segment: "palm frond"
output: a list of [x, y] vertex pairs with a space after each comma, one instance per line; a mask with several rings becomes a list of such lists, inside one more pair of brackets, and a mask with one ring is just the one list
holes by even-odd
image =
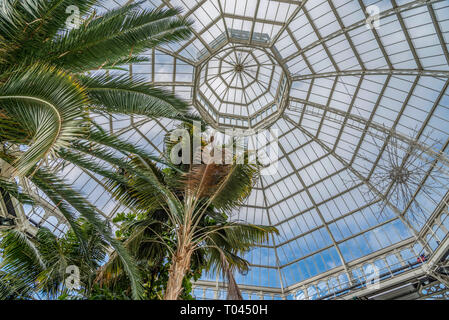
[[147, 63], [151, 61], [149, 57], [143, 56], [139, 56], [131, 55], [133, 56], [128, 56], [121, 59], [116, 60], [116, 61], [103, 64], [101, 67], [102, 70], [115, 70], [128, 71], [127, 66], [132, 65], [130, 64], [137, 65], [143, 63]]
[[28, 145], [28, 149], [19, 157], [15, 166], [19, 175], [24, 175], [39, 161], [51, 154], [60, 147], [67, 146], [70, 141], [81, 134], [80, 129], [80, 111], [87, 100], [83, 90], [72, 81], [70, 77], [60, 70], [46, 66], [36, 65], [23, 72], [16, 72], [7, 82], [0, 86], [0, 99], [3, 111], [15, 120], [20, 122], [23, 128], [33, 136]]
[[2, 112], [0, 106], [0, 137], [1, 141], [7, 141], [13, 144], [24, 145], [30, 142], [32, 138], [31, 133], [26, 131], [22, 126], [20, 122], [16, 119]]
[[[124, 245], [130, 253], [141, 264], [143, 269], [152, 264], [161, 261], [166, 258], [167, 249], [167, 245], [160, 239], [163, 228], [164, 230], [163, 222], [153, 218], [148, 217], [148, 218], [130, 223], [123, 227], [123, 230], [129, 230], [131, 235], [125, 240]], [[123, 268], [122, 264], [116, 255], [112, 255], [106, 264], [101, 269], [97, 276], [96, 281], [101, 285], [113, 286], [114, 282], [121, 278], [123, 273]]]
[[259, 168], [257, 164], [246, 163], [240, 164], [235, 163], [230, 166], [228, 176], [222, 182], [220, 186], [211, 197], [212, 199], [212, 203], [217, 210], [229, 211], [241, 205], [251, 192], [259, 173]]
[[90, 18], [77, 29], [73, 29], [66, 33], [50, 44], [48, 51], [58, 58], [53, 62], [80, 72], [99, 68], [105, 64], [114, 63], [121, 60], [126, 56], [136, 55], [161, 44], [187, 39], [191, 35], [190, 22], [176, 17], [179, 11], [175, 9], [159, 10], [137, 10], [136, 4], [128, 4], [121, 8], [113, 9], [103, 16]]
[[32, 283], [26, 282], [23, 278], [17, 277], [10, 273], [6, 272], [0, 270], [0, 300], [28, 300], [33, 299], [33, 295], [35, 294], [35, 290]]
[[21, 203], [23, 204], [34, 205], [34, 201], [27, 193], [23, 192], [22, 191], [18, 185], [14, 182], [12, 182], [0, 177], [0, 188], [2, 189], [16, 199]]
[[[95, 227], [98, 231], [111, 245], [116, 251], [122, 262], [127, 275], [131, 283], [134, 299], [140, 298], [142, 292], [142, 288], [140, 279], [140, 275], [133, 259], [119, 241], [114, 238], [101, 220], [93, 207], [79, 194], [69, 187], [60, 179], [53, 174], [42, 168], [37, 170], [32, 179], [33, 183], [38, 185], [54, 203], [59, 204], [59, 209], [64, 208], [64, 201], [75, 209], [91, 224]], [[74, 232], [80, 233], [79, 227], [72, 223], [71, 226]], [[68, 217], [73, 223], [73, 218], [69, 215]]]
[[270, 233], [280, 234], [276, 227], [270, 226], [258, 225], [241, 222], [230, 221], [223, 225], [214, 226], [215, 230], [224, 233], [226, 241], [229, 247], [234, 248], [234, 250], [246, 250], [258, 243], [262, 243], [268, 241]]
[[239, 222], [225, 222], [225, 223], [207, 226], [202, 228], [198, 233], [198, 237], [197, 241], [205, 241], [206, 245], [212, 247], [209, 251], [210, 255], [208, 259], [210, 268], [215, 271], [219, 270], [224, 271], [222, 262], [223, 256], [227, 261], [231, 269], [236, 268], [241, 272], [247, 271], [249, 266], [247, 261], [238, 256], [245, 253], [257, 244], [261, 244], [269, 240], [269, 234], [279, 234], [277, 228], [270, 226], [256, 225]]
[[122, 176], [111, 170], [111, 167], [107, 168], [99, 164], [95, 161], [79, 153], [64, 149], [58, 150], [58, 155], [60, 158], [78, 166], [78, 167], [86, 169], [112, 181], [116, 181], [117, 183], [126, 184], [127, 182]]
[[97, 109], [101, 112], [107, 112], [119, 114], [130, 114], [143, 115], [154, 118], [162, 117], [178, 119], [190, 111], [187, 103], [179, 99], [168, 91], [152, 87], [151, 85], [142, 78], [134, 77], [132, 79], [126, 75], [111, 77], [105, 74], [100, 74], [88, 77], [84, 76], [80, 76], [80, 80], [87, 89], [88, 94], [92, 104], [91, 108]]
[[42, 48], [44, 44], [49, 42], [59, 33], [66, 28], [66, 22], [68, 15], [65, 10], [71, 5], [76, 7], [81, 17], [88, 12], [97, 1], [95, 0], [25, 0], [21, 1], [9, 0], [5, 0], [1, 2], [2, 8], [0, 11], [0, 36], [8, 45], [6, 48], [9, 58], [6, 64], [21, 63], [25, 62], [29, 64], [35, 61], [39, 58], [49, 58], [48, 52], [43, 52]]
[[[50, 299], [57, 298], [68, 290], [66, 283], [66, 272], [68, 266], [76, 266], [79, 270], [81, 286], [78, 290], [79, 294], [88, 295], [91, 287], [96, 270], [104, 259], [107, 251], [107, 243], [92, 225], [81, 219], [76, 221], [81, 231], [81, 238], [71, 230], [67, 234], [60, 238], [48, 229], [43, 227], [39, 228], [35, 236], [28, 235], [16, 230], [5, 233], [5, 237], [0, 246], [7, 254], [6, 258], [2, 262], [0, 276], [0, 298], [9, 299], [9, 298], [30, 299], [37, 297], [44, 297]], [[89, 252], [83, 252], [87, 246]]]
[[179, 171], [177, 167], [172, 165], [171, 163], [149, 153], [145, 150], [139, 147], [134, 144], [127, 142], [114, 135], [110, 134], [106, 132], [99, 126], [95, 122], [91, 122], [94, 127], [90, 129], [89, 133], [87, 135], [87, 141], [94, 142], [101, 145], [114, 149], [124, 154], [131, 154], [139, 156], [142, 159], [147, 159], [147, 163], [153, 161], [155, 162], [171, 168], [174, 170]]
[[[147, 186], [145, 188], [151, 188], [151, 190], [163, 197], [166, 201], [172, 215], [172, 219], [179, 220], [179, 218], [182, 214], [182, 205], [179, 200], [170, 189], [165, 186], [158, 176], [156, 168], [150, 161], [146, 162], [143, 158], [140, 162], [145, 171], [132, 165], [128, 162], [115, 156], [113, 152], [94, 146], [82, 143], [73, 143], [72, 147], [84, 153], [89, 154], [129, 172], [141, 179], [137, 181], [144, 181]], [[137, 185], [135, 189], [139, 189]]]
[[34, 284], [35, 280], [38, 276], [47, 266], [44, 259], [35, 244], [26, 233], [16, 229], [12, 229], [2, 233], [2, 238], [0, 241], [0, 247], [3, 252], [2, 256], [1, 269], [5, 272], [12, 275], [17, 278], [21, 279], [23, 283], [26, 283], [31, 286]]

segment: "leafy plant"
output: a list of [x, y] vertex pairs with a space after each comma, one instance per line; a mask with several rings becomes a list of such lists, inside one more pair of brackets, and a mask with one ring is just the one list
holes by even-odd
[[[39, 228], [36, 236], [32, 237], [25, 232], [15, 229], [3, 232], [0, 242], [0, 248], [3, 252], [0, 267], [1, 271], [0, 278], [0, 299], [34, 299], [38, 298], [57, 299], [66, 299], [70, 297], [82, 297], [89, 296], [92, 290], [97, 269], [103, 264], [106, 258], [108, 244], [102, 236], [92, 225], [82, 219], [76, 221], [82, 236], [77, 235], [71, 230], [61, 238], [56, 237], [51, 231], [43, 227]], [[79, 272], [80, 287], [76, 290], [67, 285], [69, 275], [67, 271], [70, 266], [77, 268]]]
[[[229, 279], [230, 293], [234, 293], [234, 297], [239, 298], [239, 293], [232, 275], [233, 270], [248, 271], [249, 263], [239, 256], [258, 243], [267, 241], [270, 233], [278, 232], [276, 228], [229, 220], [225, 212], [238, 207], [250, 193], [259, 171], [258, 165], [249, 163], [247, 152], [243, 157], [247, 160], [241, 163], [234, 157], [230, 164], [202, 163], [177, 164], [169, 163], [170, 167], [161, 170], [151, 159], [138, 155], [120, 166], [120, 171], [125, 179], [110, 179], [108, 186], [115, 197], [144, 218], [129, 225], [129, 236], [125, 243], [131, 252], [139, 252], [140, 256], [155, 261], [159, 252], [169, 251], [170, 261], [169, 278], [163, 298], [169, 300], [178, 299], [182, 293], [184, 278], [193, 265], [205, 264], [208, 271], [221, 272]], [[113, 277], [119, 268], [119, 263], [112, 258], [105, 267], [104, 278]], [[169, 156], [176, 144], [167, 139], [166, 151]], [[193, 129], [189, 124], [184, 124], [180, 127], [187, 129], [192, 137]], [[200, 145], [203, 151], [208, 147], [204, 139]], [[178, 143], [190, 143], [193, 139]], [[190, 152], [192, 161], [195, 153]]]
[[[161, 246], [151, 241], [154, 235], [154, 229], [148, 226], [158, 229], [159, 234], [166, 240], [167, 244], [173, 245], [174, 241], [173, 236], [169, 229], [156, 222], [154, 224], [148, 223], [149, 218], [146, 214], [122, 213], [118, 213], [112, 221], [121, 225], [120, 229], [116, 231], [117, 238], [124, 242], [126, 247], [137, 261], [144, 285], [144, 290], [143, 299], [152, 300], [158, 300], [162, 299], [168, 284], [170, 263], [170, 252], [165, 246]], [[97, 279], [97, 288], [89, 299], [120, 299], [121, 296], [129, 296], [129, 283], [123, 280], [123, 273], [111, 272], [111, 267], [106, 266], [100, 270]], [[193, 264], [183, 280], [183, 291], [181, 297], [184, 300], [193, 300], [191, 280], [198, 280], [204, 267], [204, 261], [200, 263]], [[156, 214], [153, 219], [163, 218]]]
[[[158, 10], [141, 9], [138, 3], [130, 3], [101, 15], [97, 14], [95, 6], [101, 4], [101, 0], [2, 0], [0, 14], [0, 140], [1, 144], [0, 155], [3, 178], [0, 182], [1, 187], [9, 185], [9, 190], [17, 194], [25, 194], [14, 183], [14, 179], [25, 180], [38, 189], [56, 206], [59, 213], [64, 216], [74, 233], [81, 238], [82, 233], [74, 219], [78, 212], [89, 221], [115, 250], [131, 282], [133, 298], [139, 298], [143, 291], [135, 263], [120, 243], [111, 236], [105, 224], [98, 216], [94, 208], [76, 191], [71, 188], [46, 165], [51, 159], [61, 159], [109, 178], [120, 179], [110, 168], [121, 163], [121, 159], [131, 153], [151, 158], [145, 151], [123, 142], [104, 131], [91, 118], [92, 114], [114, 115], [140, 115], [152, 118], [163, 117], [182, 119], [192, 118], [188, 113], [188, 105], [169, 92], [153, 87], [142, 78], [119, 74], [113, 71], [126, 64], [143, 62], [142, 53], [158, 45], [186, 39], [191, 35], [190, 21], [177, 18], [178, 9]], [[68, 28], [66, 9], [70, 6], [78, 7], [80, 15], [80, 24], [75, 28]], [[98, 161], [109, 163], [109, 168], [99, 168]], [[34, 198], [34, 203], [39, 205], [39, 199]]]

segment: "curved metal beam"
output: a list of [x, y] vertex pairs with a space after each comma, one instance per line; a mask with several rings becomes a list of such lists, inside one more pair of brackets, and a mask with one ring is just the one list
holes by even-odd
[[[311, 139], [317, 143], [325, 150], [330, 154], [336, 158], [342, 165], [348, 169], [361, 181], [374, 193], [385, 202], [406, 227], [407, 227], [414, 236], [416, 240], [420, 242], [425, 248], [426, 246], [425, 242], [419, 237], [419, 232], [411, 225], [409, 221], [404, 218], [402, 212], [386, 198], [386, 196], [357, 171], [353, 167], [353, 166], [335, 152], [319, 139], [314, 136], [310, 132], [303, 128], [290, 118], [284, 115], [284, 119], [289, 122], [297, 128]], [[431, 252], [431, 250], [428, 251]]]
[[[316, 41], [305, 47], [301, 50], [292, 54], [284, 59], [284, 63], [294, 58], [315, 47], [339, 36], [344, 34], [346, 32], [350, 31], [367, 24], [366, 19], [363, 19], [345, 28], [336, 31]], [[379, 14], [379, 19], [381, 19], [404, 11], [427, 5], [444, 1], [445, 0], [431, 0], [425, 1], [421, 0], [417, 0], [406, 4], [390, 9], [384, 11]]]
[[[333, 245], [336, 250], [349, 281], [352, 286], [352, 278], [342, 253], [326, 221], [317, 204], [298, 171], [295, 171], [295, 174], [300, 182], [302, 186], [310, 200], [319, 217], [331, 240]], [[296, 168], [293, 162], [287, 154], [280, 143], [279, 148], [285, 155], [285, 157], [291, 167]]]
[[[350, 120], [360, 123], [362, 125], [367, 125], [372, 128], [380, 132], [391, 135], [400, 140], [409, 144], [413, 143], [413, 140], [411, 138], [390, 129], [382, 125], [369, 120], [361, 116], [356, 115], [348, 113], [344, 111], [334, 108], [302, 99], [298, 98], [290, 98], [290, 101], [294, 101], [308, 105], [327, 112], [328, 113], [333, 113], [339, 116], [346, 117]], [[422, 149], [428, 154], [433, 157], [439, 157], [440, 161], [444, 162], [449, 167], [449, 159], [446, 154], [442, 153], [426, 148]], [[349, 123], [346, 123], [346, 126], [359, 130], [363, 130], [362, 129]], [[326, 114], [327, 119], [339, 123], [337, 122], [342, 122], [333, 118]], [[305, 113], [313, 115], [317, 115], [316, 113], [308, 111], [304, 109]], [[384, 137], [371, 133], [372, 136], [381, 139]], [[321, 113], [320, 116], [324, 116]]]
[[332, 72], [321, 73], [302, 75], [296, 75], [292, 76], [292, 80], [297, 81], [310, 79], [323, 78], [343, 76], [351, 76], [374, 75], [386, 75], [409, 76], [427, 76], [434, 77], [449, 78], [449, 71], [445, 70], [431, 70], [409, 69], [373, 69], [371, 70], [348, 70]]

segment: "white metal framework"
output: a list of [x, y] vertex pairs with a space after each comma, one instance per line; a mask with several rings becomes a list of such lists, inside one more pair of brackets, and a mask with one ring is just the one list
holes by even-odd
[[[198, 69], [194, 89], [193, 104], [208, 122], [217, 129], [229, 127], [231, 128], [254, 129], [267, 125], [268, 119], [275, 121], [283, 112], [288, 102], [289, 80], [286, 70], [282, 67], [274, 56], [262, 48], [243, 46], [230, 42], [201, 65]], [[249, 39], [249, 34], [230, 29], [231, 41], [245, 39]], [[269, 39], [268, 35], [258, 34], [258, 38]], [[208, 53], [203, 51], [199, 55], [199, 59]], [[223, 34], [221, 42], [226, 42]]]
[[[417, 298], [447, 298], [447, 276], [439, 271], [445, 265], [449, 228], [448, 198], [449, 168], [449, 0], [337, 0], [148, 0], [142, 5], [151, 8], [182, 7], [184, 16], [194, 20], [194, 37], [182, 43], [165, 45], [148, 52], [149, 64], [129, 65], [128, 73], [145, 77], [155, 85], [169, 89], [191, 102], [213, 127], [278, 128], [280, 153], [277, 174], [261, 177], [247, 201], [233, 216], [252, 223], [275, 225], [281, 233], [253, 249], [246, 257], [253, 267], [248, 275], [235, 275], [245, 297], [255, 299], [322, 299], [377, 295], [364, 292], [369, 277], [368, 266], [376, 266], [385, 289], [402, 284], [415, 286]], [[392, 141], [397, 141], [399, 166], [409, 160], [409, 145], [417, 145], [426, 165], [419, 168], [424, 174], [412, 185], [407, 203], [390, 201], [393, 184], [386, 179], [381, 189], [374, 179], [390, 162]], [[174, 123], [164, 119], [156, 121], [140, 118], [98, 118], [106, 130], [158, 153], [163, 149], [163, 135]], [[107, 219], [124, 209], [110, 197], [97, 177], [72, 165], [57, 162], [54, 167], [81, 190]], [[33, 221], [63, 231], [66, 227], [55, 211], [43, 206], [24, 210]], [[224, 289], [219, 276], [205, 276], [196, 284], [195, 295], [199, 298], [220, 298]], [[422, 218], [414, 219], [411, 203], [420, 203]], [[122, 5], [127, 1], [111, 1], [109, 6]], [[409, 169], [418, 166], [418, 162], [412, 162]], [[379, 15], [370, 15], [376, 7]]]

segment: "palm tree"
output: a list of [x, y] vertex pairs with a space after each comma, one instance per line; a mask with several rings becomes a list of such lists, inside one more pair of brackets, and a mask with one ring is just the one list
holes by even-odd
[[[21, 230], [13, 229], [3, 233], [0, 242], [0, 247], [3, 251], [3, 258], [0, 265], [0, 299], [25, 299], [46, 298], [51, 299], [60, 298], [74, 293], [78, 296], [84, 297], [89, 296], [93, 286], [97, 270], [106, 258], [108, 244], [93, 226], [80, 219], [77, 223], [82, 233], [82, 238], [79, 238], [71, 229], [61, 238], [56, 237], [51, 231], [43, 227], [38, 230], [36, 236], [32, 237]], [[74, 276], [79, 277], [79, 284], [75, 279], [70, 279], [71, 274], [67, 272], [73, 265], [77, 268]], [[73, 282], [73, 286], [80, 286], [75, 288], [67, 284]], [[83, 245], [88, 249], [85, 251]]]
[[[22, 199], [23, 193], [14, 181], [20, 179], [29, 182], [42, 191], [66, 219], [76, 235], [81, 236], [81, 231], [75, 221], [76, 211], [86, 218], [114, 248], [121, 259], [132, 284], [135, 299], [141, 294], [138, 272], [132, 259], [117, 240], [112, 237], [108, 229], [88, 202], [45, 165], [50, 159], [60, 159], [71, 162], [87, 170], [94, 169], [103, 176], [110, 178], [115, 174], [108, 168], [98, 169], [99, 160], [115, 165], [119, 159], [117, 152], [126, 157], [129, 153], [152, 157], [143, 150], [121, 141], [102, 130], [91, 118], [90, 114], [104, 114], [141, 115], [153, 118], [162, 117], [181, 119], [189, 118], [187, 104], [168, 92], [153, 87], [143, 79], [109, 73], [122, 65], [146, 61], [140, 55], [147, 50], [161, 44], [187, 39], [191, 35], [190, 22], [176, 17], [180, 10], [141, 10], [138, 3], [128, 4], [99, 16], [94, 8], [101, 0], [2, 0], [0, 5], [0, 131], [2, 170], [0, 186]], [[71, 5], [79, 9], [81, 19], [77, 28], [69, 29], [66, 24], [67, 17], [66, 10]], [[38, 205], [40, 199], [33, 199]]]
[[[150, 216], [146, 214], [124, 213], [119, 213], [114, 217], [113, 222], [120, 225], [120, 229], [116, 231], [116, 235], [120, 240], [124, 241], [125, 246], [137, 262], [144, 284], [144, 299], [153, 300], [161, 300], [166, 289], [169, 276], [170, 260], [170, 252], [174, 247], [174, 234], [171, 228], [166, 224], [167, 220], [167, 215], [162, 211], [154, 211]], [[124, 277], [120, 264], [114, 262], [115, 260], [111, 258], [111, 263], [100, 269], [96, 281], [96, 289], [93, 293], [90, 299], [122, 299], [129, 296], [129, 284]], [[193, 299], [191, 281], [199, 279], [206, 264], [205, 257], [197, 255], [196, 259], [191, 263], [191, 267], [183, 282], [183, 290], [180, 299], [185, 300], [189, 300]], [[164, 245], [155, 240], [161, 236], [164, 240]], [[170, 246], [170, 250], [166, 247]]]
[[[162, 169], [151, 160], [142, 156], [137, 156], [122, 164], [121, 171], [127, 183], [111, 179], [108, 184], [111, 191], [117, 199], [137, 213], [146, 215], [146, 219], [137, 222], [132, 228], [131, 234], [126, 243], [127, 247], [140, 248], [144, 242], [147, 250], [144, 254], [150, 254], [147, 244], [151, 242], [153, 246], [165, 246], [170, 254], [171, 264], [164, 299], [177, 300], [182, 290], [182, 283], [186, 273], [190, 270], [192, 261], [208, 261], [207, 268], [216, 272], [222, 272], [229, 280], [228, 284], [233, 285], [230, 292], [232, 297], [239, 298], [239, 292], [235, 290], [236, 284], [232, 276], [234, 270], [247, 271], [250, 264], [240, 256], [256, 244], [268, 240], [269, 234], [278, 231], [274, 227], [255, 225], [237, 221], [229, 221], [226, 212], [238, 207], [247, 198], [258, 175], [259, 166], [248, 162], [249, 153], [245, 153], [243, 164], [234, 157], [231, 164], [204, 163], [175, 165], [169, 162], [170, 167]], [[166, 154], [170, 155], [175, 144], [166, 138]], [[192, 125], [183, 124], [181, 128], [187, 128], [192, 136]], [[167, 238], [160, 230], [169, 231], [174, 236]], [[203, 151], [207, 148], [205, 140], [201, 142]], [[110, 266], [115, 264], [112, 258]]]

